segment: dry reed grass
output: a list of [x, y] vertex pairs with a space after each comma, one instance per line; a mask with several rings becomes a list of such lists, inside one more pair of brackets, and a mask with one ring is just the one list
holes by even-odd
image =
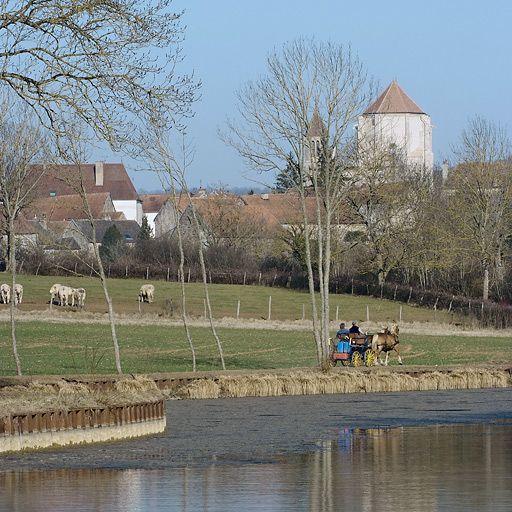
[[356, 371], [323, 373], [312, 371], [304, 371], [278, 375], [260, 375], [222, 376], [217, 379], [199, 379], [177, 389], [176, 396], [189, 399], [203, 399], [237, 397], [265, 397], [272, 396], [350, 393], [389, 392], [437, 390], [495, 388], [508, 387], [512, 385], [512, 378], [506, 371], [485, 369], [469, 369], [449, 372], [434, 371], [422, 373], [416, 376], [384, 370], [368, 372]]
[[70, 383], [63, 380], [57, 382], [53, 385], [44, 384], [33, 382], [25, 386], [12, 386], [0, 388], [0, 410], [2, 415], [55, 410], [66, 410], [82, 408], [99, 407], [111, 405], [123, 405], [154, 401], [163, 397], [163, 395], [153, 380], [142, 376], [136, 376], [132, 378], [124, 378], [116, 382], [112, 390], [104, 391], [94, 390], [82, 383]]

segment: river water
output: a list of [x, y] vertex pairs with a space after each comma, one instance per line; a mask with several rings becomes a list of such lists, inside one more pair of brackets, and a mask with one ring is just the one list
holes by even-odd
[[423, 511], [512, 511], [512, 393], [509, 389], [473, 392], [397, 393], [381, 395], [314, 397], [290, 397], [169, 403], [169, 431], [164, 435], [140, 440], [89, 447], [69, 448], [0, 458], [0, 511], [24, 512], [99, 511], [121, 512], [204, 511], [374, 511], [378, 512]]

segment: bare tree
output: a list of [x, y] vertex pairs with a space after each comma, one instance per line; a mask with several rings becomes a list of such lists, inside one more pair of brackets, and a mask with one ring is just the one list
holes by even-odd
[[186, 180], [186, 173], [193, 157], [193, 151], [186, 141], [185, 134], [183, 134], [181, 148], [181, 153], [182, 157], [181, 161], [177, 159], [175, 161], [175, 170], [178, 184], [187, 197], [189, 206], [192, 214], [192, 218], [198, 240], [198, 253], [204, 289], [204, 297], [211, 331], [216, 343], [222, 368], [224, 371], [226, 368], [222, 344], [217, 332], [214, 322], [207, 277], [207, 273], [204, 255], [204, 232], [201, 225], [196, 207], [192, 199], [192, 196]]
[[178, 74], [176, 67], [181, 60], [181, 44], [183, 37], [182, 12], [173, 12], [170, 0], [0, 0], [0, 82], [34, 109], [44, 125], [57, 132], [63, 125], [58, 121], [70, 114], [91, 127], [98, 138], [107, 141], [112, 147], [126, 151], [128, 147], [136, 147], [141, 137], [138, 120], [150, 118], [154, 111], [160, 112], [160, 119], [171, 126], [188, 114], [199, 84], [190, 76]]
[[474, 252], [478, 258], [483, 277], [482, 296], [484, 300], [489, 299], [490, 271], [500, 269], [503, 249], [508, 238], [512, 211], [510, 206], [512, 198], [512, 173], [510, 169], [511, 147], [509, 136], [503, 127], [480, 117], [474, 117], [463, 131], [454, 152], [460, 163], [451, 173], [449, 213], [455, 222], [458, 235], [463, 238], [465, 250]]
[[[321, 43], [306, 39], [299, 39], [285, 45], [280, 52], [272, 52], [267, 59], [267, 70], [265, 76], [244, 86], [237, 94], [240, 122], [228, 121], [227, 133], [221, 134], [222, 138], [239, 152], [249, 165], [259, 171], [279, 172], [292, 162], [297, 168], [289, 174], [301, 201], [305, 251], [313, 322], [313, 329], [319, 365], [327, 366], [329, 354], [329, 282], [331, 269], [332, 229], [343, 197], [351, 180], [349, 170], [354, 167], [352, 125], [371, 96], [371, 88], [364, 67], [352, 50], [332, 43]], [[313, 268], [312, 237], [316, 239], [318, 255], [318, 269]], [[315, 212], [311, 216], [305, 199], [312, 194], [315, 199]], [[320, 290], [320, 313], [315, 295], [315, 282]]]
[[[196, 352], [188, 323], [185, 278], [184, 266], [185, 260], [182, 226], [180, 221], [181, 213], [180, 208], [181, 196], [178, 192], [177, 182], [179, 184], [182, 180], [176, 172], [176, 157], [165, 134], [153, 125], [149, 131], [150, 135], [150, 142], [146, 147], [145, 154], [151, 170], [157, 173], [165, 190], [170, 191], [172, 206], [176, 223], [175, 231], [177, 235], [179, 254], [179, 275], [181, 292], [182, 314], [182, 319], [192, 358], [192, 366], [194, 373], [197, 369]], [[186, 169], [189, 165], [187, 152], [183, 152], [183, 160], [179, 166], [179, 169]]]
[[408, 242], [414, 235], [418, 219], [431, 189], [429, 174], [421, 165], [413, 165], [407, 162], [402, 149], [395, 146], [389, 148], [384, 145], [366, 145], [365, 141], [359, 140], [357, 164], [354, 170], [355, 181], [350, 192], [346, 197], [353, 221], [361, 226], [364, 244], [360, 249], [367, 252], [368, 270], [375, 273], [381, 286], [385, 283], [388, 273], [403, 263], [412, 246]]
[[22, 375], [21, 363], [17, 348], [16, 325], [15, 317], [16, 313], [16, 228], [23, 210], [29, 205], [33, 197], [33, 192], [39, 181], [44, 176], [45, 168], [44, 166], [35, 178], [31, 170], [33, 165], [40, 162], [44, 158], [47, 147], [44, 132], [28, 113], [11, 101], [5, 99], [0, 107], [0, 190], [1, 212], [3, 219], [3, 232], [7, 239], [8, 268], [11, 273], [11, 292], [10, 311], [11, 339], [17, 374]]
[[[87, 140], [85, 136], [85, 130], [81, 130], [80, 127], [69, 122], [65, 134], [62, 130], [57, 142], [57, 154], [62, 162], [66, 164], [66, 172], [55, 172], [56, 176], [67, 184], [82, 199], [83, 211], [90, 225], [90, 234], [89, 241], [92, 247], [96, 268], [90, 268], [100, 279], [107, 307], [114, 351], [116, 369], [119, 374], [123, 374], [119, 344], [115, 322], [115, 314], [112, 299], [109, 292], [107, 280], [100, 252], [100, 248], [96, 235], [96, 227], [95, 218], [90, 205], [84, 178], [84, 164], [87, 160]], [[71, 162], [72, 167], [68, 167]]]

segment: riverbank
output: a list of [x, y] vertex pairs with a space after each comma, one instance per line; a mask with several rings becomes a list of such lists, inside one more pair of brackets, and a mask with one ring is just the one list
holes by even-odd
[[8, 385], [4, 381], [0, 389], [0, 453], [21, 451], [61, 446], [94, 443], [152, 435], [163, 432], [166, 426], [163, 396], [153, 380], [142, 377], [117, 379], [106, 389], [95, 388], [83, 383], [70, 383], [60, 379], [41, 383], [36, 381]]
[[117, 469], [155, 469], [266, 462], [278, 462], [281, 455], [311, 452], [320, 449], [323, 440], [330, 439], [346, 429], [455, 424], [498, 423], [512, 421], [512, 388], [487, 390], [432, 391], [401, 393], [373, 393], [353, 395], [337, 395], [201, 400], [190, 401], [181, 400], [168, 402], [166, 406], [167, 430], [164, 434], [141, 439], [87, 446], [67, 447], [39, 453], [35, 452], [0, 456], [2, 472], [24, 469], [104, 468]]

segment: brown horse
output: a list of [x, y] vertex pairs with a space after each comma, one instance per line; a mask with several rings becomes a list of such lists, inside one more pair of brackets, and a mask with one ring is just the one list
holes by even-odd
[[[382, 333], [374, 334], [372, 340], [372, 348], [377, 355], [377, 361], [381, 364], [388, 365], [389, 352], [395, 351], [398, 357], [399, 364], [402, 365], [403, 363], [400, 355], [398, 346], [399, 342], [399, 326], [394, 320], [391, 329], [391, 330], [386, 326]], [[383, 363], [380, 357], [382, 352], [385, 352], [386, 356], [385, 360]]]

